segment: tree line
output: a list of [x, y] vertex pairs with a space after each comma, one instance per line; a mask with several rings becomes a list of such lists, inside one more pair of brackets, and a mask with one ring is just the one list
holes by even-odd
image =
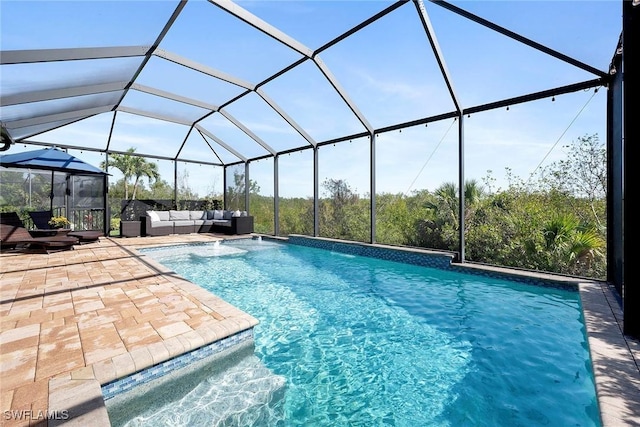
[[[606, 150], [597, 135], [583, 136], [565, 147], [568, 153], [568, 159], [553, 163], [525, 181], [508, 172], [508, 188], [493, 190], [494, 180], [490, 174], [480, 182], [471, 179], [464, 184], [465, 257], [467, 261], [601, 279], [606, 279]], [[376, 243], [457, 251], [459, 246], [459, 191], [456, 183], [445, 182], [433, 191], [418, 190], [409, 195], [384, 193], [376, 194]], [[322, 185], [325, 194], [319, 201], [319, 235], [325, 237], [365, 242], [370, 240], [370, 197], [358, 195], [344, 179], [326, 179]], [[313, 198], [289, 198], [280, 200], [279, 212], [280, 234], [313, 234]], [[251, 193], [250, 205], [257, 232], [273, 233], [273, 198]]]
[[[606, 279], [606, 182], [606, 150], [597, 135], [586, 135], [564, 147], [568, 154], [566, 159], [551, 164], [525, 180], [507, 170], [508, 188], [496, 188], [490, 172], [482, 181], [470, 180], [464, 183], [465, 259], [469, 261], [601, 279]], [[434, 190], [421, 189], [408, 194], [376, 193], [376, 243], [456, 251], [459, 246], [459, 191], [456, 183], [446, 182]], [[324, 180], [319, 201], [319, 235], [325, 237], [365, 242], [370, 241], [370, 196], [357, 194], [344, 179], [335, 178]], [[109, 166], [121, 171], [124, 177], [110, 184], [109, 195], [113, 230], [118, 229], [122, 200], [147, 199], [175, 199], [174, 187], [160, 177], [156, 164], [134, 154], [133, 147], [127, 154], [110, 154]], [[25, 211], [28, 202], [44, 205], [48, 200], [48, 182], [40, 175], [34, 175], [28, 195], [23, 173], [3, 171], [0, 195], [1, 210]], [[313, 197], [292, 197], [279, 199], [279, 233], [284, 236], [291, 234], [314, 235]], [[272, 196], [261, 195], [257, 182], [249, 180], [249, 209], [254, 217], [256, 233], [274, 234], [274, 201]], [[209, 194], [202, 199], [189, 188], [187, 175], [178, 181], [176, 208], [183, 201], [204, 199], [214, 204], [223, 198], [221, 194]], [[236, 170], [227, 191], [227, 197], [244, 206], [244, 174]]]

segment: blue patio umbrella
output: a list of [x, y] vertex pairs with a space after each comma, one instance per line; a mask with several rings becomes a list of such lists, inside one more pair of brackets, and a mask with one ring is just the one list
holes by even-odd
[[0, 166], [8, 168], [18, 168], [42, 170], [48, 170], [52, 171], [52, 178], [50, 195], [51, 201], [51, 211], [53, 208], [53, 196], [54, 174], [56, 171], [74, 175], [107, 175], [106, 172], [77, 158], [63, 151], [54, 147], [12, 154], [0, 155]]
[[75, 157], [61, 150], [54, 148], [48, 148], [39, 150], [10, 154], [0, 155], [0, 166], [11, 168], [24, 168], [65, 172], [70, 174], [93, 175], [105, 175], [106, 172]]

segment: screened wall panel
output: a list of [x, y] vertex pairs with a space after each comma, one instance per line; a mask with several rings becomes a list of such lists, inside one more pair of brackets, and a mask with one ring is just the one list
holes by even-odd
[[236, 210], [244, 211], [247, 210], [245, 196], [245, 190], [246, 186], [245, 181], [245, 165], [234, 165], [226, 168], [225, 208], [226, 209], [235, 211]]
[[223, 188], [224, 184], [223, 177], [224, 172], [222, 167], [188, 162], [177, 162], [178, 172], [178, 202], [184, 201], [205, 200], [211, 200], [213, 199], [222, 201], [223, 197]]
[[259, 161], [251, 162], [249, 166], [250, 187], [249, 192], [249, 212], [254, 218], [254, 230], [258, 233], [275, 235], [275, 218], [274, 195], [274, 162], [273, 157]]
[[[500, 265], [530, 269], [539, 268], [543, 270], [603, 279], [606, 275], [606, 236], [603, 225], [607, 223], [606, 202], [606, 179], [605, 94], [596, 93], [592, 90], [529, 103], [473, 115], [465, 121], [466, 161], [466, 182], [478, 184], [479, 191], [473, 193], [469, 187], [466, 198], [466, 259], [473, 261], [499, 260]], [[552, 111], [554, 120], [548, 119]]]
[[286, 236], [290, 234], [314, 235], [314, 200], [313, 175], [314, 166], [312, 149], [308, 149], [280, 156], [278, 160], [279, 180], [279, 235]]
[[438, 249], [452, 249], [452, 242], [449, 229], [444, 230], [445, 224], [452, 228], [451, 221], [455, 216], [455, 204], [445, 204], [437, 197], [438, 191], [450, 183], [455, 184], [458, 178], [458, 120], [448, 119], [423, 125], [406, 128], [401, 131], [386, 132], [379, 135], [376, 140], [376, 242], [383, 243], [416, 246]]
[[319, 215], [319, 236], [365, 242], [370, 240], [370, 168], [368, 163], [364, 162], [355, 163], [350, 160], [355, 158], [366, 159], [370, 156], [370, 142], [368, 137], [355, 140], [324, 146], [319, 149], [319, 178], [320, 186]]

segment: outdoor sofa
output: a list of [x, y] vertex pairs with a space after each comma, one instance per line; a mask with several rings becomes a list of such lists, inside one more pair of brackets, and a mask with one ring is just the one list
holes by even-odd
[[186, 210], [172, 210], [166, 211], [148, 210], [141, 219], [143, 230], [142, 234], [149, 236], [159, 236], [173, 234], [202, 233], [220, 233], [229, 235], [253, 233], [254, 229], [254, 218], [245, 211], [217, 210], [198, 210], [194, 211]]

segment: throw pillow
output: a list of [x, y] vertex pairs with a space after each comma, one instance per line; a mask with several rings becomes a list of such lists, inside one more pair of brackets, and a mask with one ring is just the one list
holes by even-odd
[[160, 221], [168, 221], [170, 220], [169, 211], [156, 211], [156, 215], [157, 214]]

